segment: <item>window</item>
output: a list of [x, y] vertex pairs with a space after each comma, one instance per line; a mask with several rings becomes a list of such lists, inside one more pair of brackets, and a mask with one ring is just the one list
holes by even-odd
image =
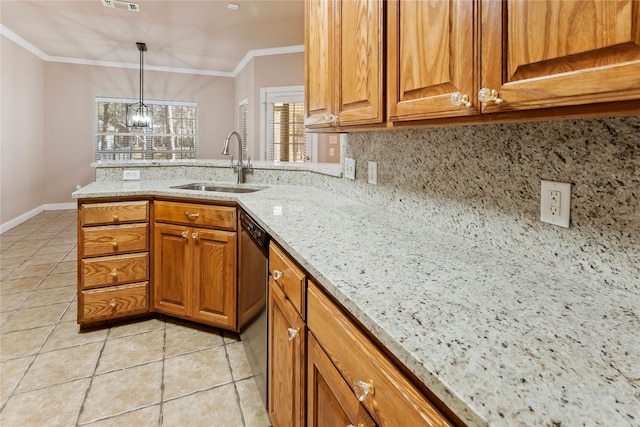
[[241, 135], [242, 143], [242, 160], [247, 160], [248, 134], [248, 99], [245, 99], [239, 102], [239, 134]]
[[289, 162], [303, 162], [308, 159], [308, 148], [306, 142], [306, 134], [304, 126], [304, 112], [303, 89], [298, 87], [289, 87], [277, 88], [265, 88], [261, 89], [264, 106], [264, 119], [263, 123], [265, 131], [263, 135], [265, 159], [270, 161]]
[[96, 119], [95, 156], [96, 160], [141, 160], [170, 159], [194, 159], [197, 154], [197, 103], [166, 102], [146, 101], [152, 112], [153, 124], [150, 128], [126, 128], [126, 105], [137, 101], [120, 99], [96, 98]]

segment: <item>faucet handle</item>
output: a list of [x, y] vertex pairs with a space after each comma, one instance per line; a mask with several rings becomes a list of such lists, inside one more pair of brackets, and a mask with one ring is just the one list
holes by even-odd
[[233, 159], [233, 155], [230, 155], [231, 168], [235, 167], [234, 166]]
[[253, 172], [253, 165], [251, 163], [251, 158], [249, 155], [248, 158], [247, 168]]

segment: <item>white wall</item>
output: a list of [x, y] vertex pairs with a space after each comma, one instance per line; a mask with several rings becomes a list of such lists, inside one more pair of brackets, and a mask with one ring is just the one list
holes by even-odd
[[[139, 74], [138, 70], [55, 63], [47, 63], [45, 92], [47, 161], [46, 168], [49, 183], [45, 203], [58, 203], [71, 200], [71, 193], [77, 184], [86, 185], [94, 180], [94, 170], [89, 166], [94, 160], [95, 97], [137, 98], [139, 89]], [[149, 100], [189, 101], [198, 103], [199, 121], [199, 158], [219, 158], [229, 124], [234, 121], [234, 111], [231, 107], [234, 97], [234, 80], [230, 78], [145, 71], [144, 99]]]
[[[0, 225], [12, 223], [18, 218], [44, 205], [70, 203], [74, 202], [71, 196], [77, 185], [85, 186], [94, 180], [94, 171], [89, 165], [94, 161], [95, 97], [137, 98], [139, 93], [139, 70], [48, 62], [44, 61], [2, 36], [1, 69], [1, 128], [0, 151], [1, 166]], [[144, 99], [198, 102], [199, 114], [199, 158], [222, 158], [221, 152], [225, 137], [230, 130], [237, 129], [237, 107], [240, 100], [249, 97], [250, 155], [255, 159], [259, 158], [259, 92], [261, 87], [303, 85], [303, 53], [255, 57], [236, 78], [217, 77], [161, 72], [145, 71]]]
[[3, 36], [0, 36], [1, 63], [0, 111], [0, 224], [39, 207], [44, 202], [48, 178], [45, 166], [46, 155], [44, 133], [45, 110], [43, 100], [45, 81], [45, 63], [37, 57]]
[[[248, 98], [249, 104], [248, 122], [249, 126], [248, 147], [249, 155], [254, 159], [260, 159], [260, 107], [260, 87], [271, 87], [304, 85], [304, 52], [287, 54], [255, 57], [250, 62], [236, 77], [236, 86], [235, 103], [236, 117], [238, 104], [243, 98]], [[234, 125], [237, 126], [237, 117]]]

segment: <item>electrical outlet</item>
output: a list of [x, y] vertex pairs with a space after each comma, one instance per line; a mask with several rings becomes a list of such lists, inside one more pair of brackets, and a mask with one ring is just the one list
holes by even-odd
[[127, 181], [128, 180], [140, 180], [140, 171], [138, 170], [124, 170], [123, 173], [123, 180]]
[[368, 181], [370, 184], [377, 185], [377, 162], [368, 161]]
[[345, 158], [344, 166], [345, 170], [345, 178], [353, 180], [355, 180], [355, 173], [356, 163], [355, 159], [346, 157]]
[[570, 219], [571, 183], [562, 183], [542, 180], [541, 185], [540, 221], [567, 228], [569, 227]]

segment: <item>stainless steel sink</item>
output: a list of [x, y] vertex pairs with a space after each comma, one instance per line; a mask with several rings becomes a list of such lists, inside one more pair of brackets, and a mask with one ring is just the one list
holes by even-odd
[[262, 190], [261, 188], [249, 188], [243, 187], [223, 186], [211, 184], [201, 183], [193, 183], [170, 187], [176, 189], [181, 189], [201, 191], [221, 192], [234, 193], [250, 193]]

